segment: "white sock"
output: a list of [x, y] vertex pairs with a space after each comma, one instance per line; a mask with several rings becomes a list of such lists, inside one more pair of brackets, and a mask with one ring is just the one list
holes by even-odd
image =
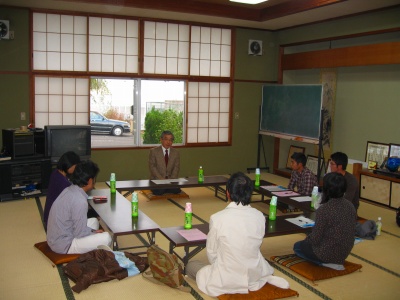
[[289, 284], [288, 281], [283, 278], [277, 276], [271, 275], [270, 274], [267, 278], [267, 282], [272, 285], [276, 286], [280, 288], [287, 289], [289, 288]]

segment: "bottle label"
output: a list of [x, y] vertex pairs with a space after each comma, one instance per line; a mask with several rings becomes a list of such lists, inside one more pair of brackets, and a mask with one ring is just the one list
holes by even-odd
[[204, 176], [203, 169], [199, 169], [198, 174], [198, 182], [200, 183], [204, 182]]
[[256, 174], [255, 177], [255, 186], [258, 187], [260, 186], [260, 174]]
[[192, 213], [185, 213], [185, 217], [184, 228], [187, 229], [191, 229], [192, 227]]
[[137, 217], [138, 215], [138, 202], [132, 202], [132, 215], [133, 217]]
[[276, 206], [270, 206], [269, 219], [270, 220], [276, 220]]
[[277, 197], [275, 196], [273, 196], [270, 203], [269, 212], [269, 220], [275, 220], [276, 218], [276, 212], [277, 206], [276, 208], [277, 202]]
[[116, 193], [116, 182], [114, 181], [110, 181], [110, 189], [111, 193]]
[[382, 224], [377, 222], [376, 226], [377, 224], [377, 228], [376, 235], [381, 235], [381, 232]]

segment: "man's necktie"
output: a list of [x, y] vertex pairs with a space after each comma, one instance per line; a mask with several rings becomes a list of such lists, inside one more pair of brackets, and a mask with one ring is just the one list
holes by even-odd
[[166, 149], [165, 152], [165, 161], [166, 167], [168, 164], [168, 157], [169, 159], [168, 154], [168, 149]]

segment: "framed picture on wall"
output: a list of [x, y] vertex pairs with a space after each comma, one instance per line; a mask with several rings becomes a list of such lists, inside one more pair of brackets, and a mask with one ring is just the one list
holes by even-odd
[[392, 156], [399, 157], [400, 157], [400, 144], [396, 144], [390, 143], [390, 152], [389, 157], [394, 157]]
[[366, 154], [365, 161], [367, 162], [368, 168], [369, 169], [374, 169], [378, 166], [381, 166], [385, 159], [388, 158], [390, 145], [388, 144], [368, 141], [367, 144]]
[[306, 167], [315, 175], [317, 175], [318, 169], [318, 158], [317, 156], [309, 155], [307, 156], [307, 160]]
[[305, 151], [305, 147], [300, 147], [292, 145], [291, 145], [289, 149], [287, 163], [286, 168], [291, 169], [291, 157], [293, 153], [298, 152], [303, 153], [303, 155]]

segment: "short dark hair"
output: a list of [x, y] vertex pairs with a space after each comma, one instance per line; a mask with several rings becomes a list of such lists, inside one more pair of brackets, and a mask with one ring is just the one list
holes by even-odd
[[80, 163], [80, 159], [79, 155], [72, 151], [67, 151], [69, 152], [66, 152], [62, 155], [57, 163], [57, 169], [66, 173], [67, 173], [68, 169], [77, 164]]
[[335, 198], [339, 198], [343, 197], [345, 192], [347, 188], [347, 185], [345, 177], [341, 174], [336, 172], [332, 172], [327, 174], [326, 174], [323, 179], [323, 198], [321, 203], [325, 203], [329, 201], [330, 199]]
[[160, 138], [163, 139], [165, 135], [172, 135], [172, 139], [174, 140], [174, 135], [171, 131], [167, 130], [166, 130], [162, 132]]
[[331, 155], [331, 158], [334, 163], [335, 162], [336, 165], [342, 165], [342, 169], [345, 170], [346, 170], [348, 162], [348, 157], [345, 153], [341, 152], [336, 152]]
[[253, 192], [253, 185], [251, 179], [241, 172], [237, 172], [232, 175], [228, 180], [226, 185], [226, 189], [229, 193], [231, 200], [238, 204], [240, 203], [245, 206], [250, 204], [252, 192]]
[[291, 155], [291, 159], [292, 159], [297, 162], [295, 163], [300, 163], [304, 166], [306, 166], [306, 162], [307, 160], [305, 154], [304, 154], [300, 152], [295, 152]]
[[78, 185], [79, 187], [83, 187], [87, 185], [90, 178], [95, 179], [100, 170], [97, 164], [91, 161], [92, 160], [86, 160], [88, 161], [83, 161], [77, 164], [75, 169], [71, 177], [71, 181], [74, 185]]

